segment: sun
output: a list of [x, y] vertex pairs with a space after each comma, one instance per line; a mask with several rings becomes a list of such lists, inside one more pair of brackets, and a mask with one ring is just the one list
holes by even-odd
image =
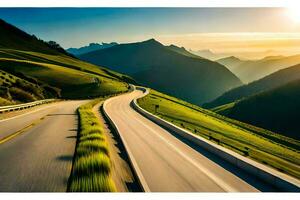
[[289, 6], [287, 9], [287, 13], [290, 18], [294, 21], [298, 23], [300, 23], [300, 9], [296, 6]]

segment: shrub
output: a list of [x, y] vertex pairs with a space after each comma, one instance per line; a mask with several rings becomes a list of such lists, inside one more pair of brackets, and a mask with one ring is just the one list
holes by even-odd
[[10, 88], [9, 87], [9, 92], [13, 98], [14, 99], [21, 102], [27, 102], [36, 101], [37, 99], [29, 93], [22, 90], [18, 88], [14, 87]]
[[1, 97], [0, 98], [0, 106], [4, 106], [11, 105], [14, 104], [10, 101]]

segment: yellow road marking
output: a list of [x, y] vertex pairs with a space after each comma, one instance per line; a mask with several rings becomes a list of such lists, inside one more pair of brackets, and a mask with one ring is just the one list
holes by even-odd
[[14, 133], [4, 137], [5, 138], [0, 139], [0, 144], [2, 144], [10, 140], [23, 133], [27, 130], [41, 122], [44, 118], [45, 120], [45, 116], [37, 120], [31, 124]]

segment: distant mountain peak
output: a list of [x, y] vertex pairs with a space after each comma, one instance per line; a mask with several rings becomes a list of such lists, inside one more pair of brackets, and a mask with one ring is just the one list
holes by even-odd
[[280, 59], [284, 58], [286, 56], [278, 55], [274, 55], [272, 56], [267, 56], [262, 59], [263, 60], [267, 60]]
[[162, 45], [162, 44], [153, 38], [151, 38], [151, 39], [140, 42], [144, 44], [149, 44]]
[[234, 56], [230, 56], [228, 57], [222, 58], [217, 61], [226, 60], [230, 60], [239, 61], [243, 61], [239, 58]]
[[89, 43], [89, 45], [78, 48], [71, 48], [67, 49], [67, 53], [68, 52], [74, 55], [80, 55], [82, 54], [91, 52], [97, 50], [108, 48], [119, 44], [115, 42], [106, 43], [102, 42], [101, 44], [99, 43]]
[[153, 38], [149, 39], [144, 41], [145, 42], [159, 42]]

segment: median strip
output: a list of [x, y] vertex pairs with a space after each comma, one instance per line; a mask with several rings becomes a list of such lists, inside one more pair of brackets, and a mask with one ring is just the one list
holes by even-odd
[[116, 188], [114, 183], [111, 177], [111, 162], [110, 158], [108, 144], [104, 132], [103, 128], [100, 124], [92, 109], [92, 108], [103, 99], [98, 99], [83, 105], [78, 108], [79, 122], [79, 130], [77, 142], [76, 146], [75, 157], [73, 161], [73, 165], [71, 174], [68, 185], [68, 191], [73, 192], [115, 192]]

